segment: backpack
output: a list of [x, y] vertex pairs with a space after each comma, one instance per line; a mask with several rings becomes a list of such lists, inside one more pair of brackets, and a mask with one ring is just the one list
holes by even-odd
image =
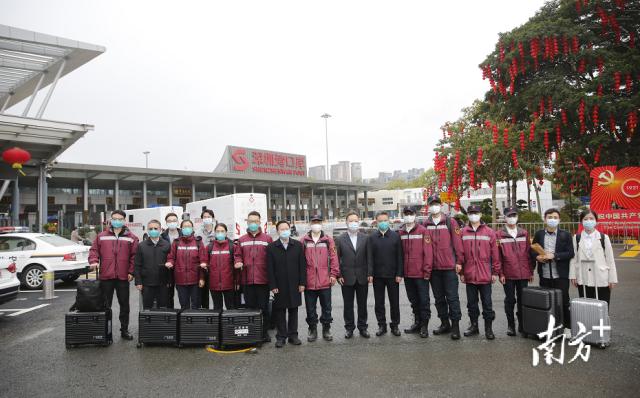
[[80, 280], [76, 281], [77, 289], [75, 303], [71, 306], [70, 311], [89, 312], [98, 312], [106, 309], [106, 303], [99, 279], [91, 280], [87, 279], [85, 280]]

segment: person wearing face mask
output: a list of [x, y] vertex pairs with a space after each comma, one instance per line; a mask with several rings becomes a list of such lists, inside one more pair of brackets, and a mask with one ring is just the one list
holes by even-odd
[[373, 278], [368, 276], [369, 272], [367, 255], [368, 235], [359, 231], [360, 220], [357, 212], [351, 211], [346, 216], [347, 230], [335, 240], [340, 269], [338, 281], [341, 286], [344, 307], [343, 316], [345, 323], [345, 338], [352, 338], [356, 325], [354, 319], [354, 296], [356, 300], [358, 309], [357, 326], [361, 337], [369, 338], [367, 319], [368, 315], [367, 308], [368, 288]]
[[227, 236], [227, 226], [222, 223], [218, 223], [214, 229], [215, 240], [210, 243], [207, 248], [208, 256], [208, 284], [213, 302], [213, 308], [216, 310], [222, 310], [224, 300], [224, 305], [227, 310], [235, 308], [235, 295], [234, 276], [235, 270], [233, 266], [233, 242]]
[[155, 301], [158, 308], [167, 308], [168, 292], [166, 287], [169, 282], [170, 272], [164, 265], [166, 262], [171, 247], [170, 243], [160, 237], [161, 223], [157, 220], [150, 220], [147, 226], [148, 237], [145, 241], [139, 244], [134, 263], [134, 272], [135, 286], [142, 294], [143, 308], [148, 309], [152, 308]]
[[[339, 276], [339, 269], [334, 240], [322, 231], [322, 216], [315, 215], [310, 218], [310, 230], [302, 239], [307, 269], [307, 281], [304, 296], [307, 316], [306, 320], [309, 327], [308, 341], [313, 343], [317, 338], [317, 329], [318, 321], [322, 324], [322, 335], [324, 340], [329, 341], [333, 340], [330, 329], [333, 318], [331, 312], [331, 289]], [[318, 299], [320, 301], [321, 315], [318, 319], [317, 308]]]
[[530, 245], [529, 235], [526, 229], [518, 227], [517, 223], [518, 219], [518, 211], [516, 207], [506, 207], [503, 212], [506, 222], [504, 227], [496, 232], [499, 245], [500, 257], [502, 265], [502, 271], [500, 278], [505, 293], [504, 306], [508, 323], [507, 330], [507, 335], [512, 336], [516, 335], [514, 312], [514, 307], [517, 303], [516, 315], [518, 322], [518, 332], [522, 333], [522, 289], [527, 286], [533, 279], [533, 270], [535, 266], [533, 261], [529, 255]]
[[[161, 234], [161, 238], [165, 240], [169, 243], [173, 243], [173, 241], [181, 236], [181, 232], [179, 226], [178, 218], [177, 214], [173, 213], [168, 213], [165, 217], [165, 223], [167, 227]], [[170, 270], [169, 275], [167, 286], [167, 308], [172, 309], [174, 308], [175, 294], [175, 283], [174, 279], [173, 270]]]
[[267, 245], [272, 242], [272, 238], [266, 233], [262, 232], [260, 225], [261, 221], [260, 212], [253, 211], [248, 214], [247, 221], [248, 224], [247, 233], [240, 237], [234, 249], [234, 268], [240, 271], [239, 282], [242, 287], [246, 305], [249, 308], [262, 310], [263, 320], [263, 339], [265, 343], [271, 341], [266, 325], [270, 325], [269, 312], [269, 281], [267, 271]]
[[611, 292], [618, 282], [617, 273], [614, 254], [609, 236], [596, 230], [598, 216], [594, 210], [584, 210], [580, 216], [580, 221], [583, 227], [583, 231], [573, 237], [575, 251], [570, 263], [569, 280], [578, 290], [579, 297], [583, 297], [586, 289], [586, 298], [596, 298], [595, 289], [597, 289], [599, 300], [606, 301], [610, 309], [610, 302]]
[[532, 244], [538, 244], [544, 248], [545, 254], [541, 255], [537, 254], [534, 250], [530, 251], [531, 258], [535, 259], [540, 279], [540, 286], [543, 287], [560, 289], [562, 291], [563, 303], [563, 323], [565, 328], [571, 328], [570, 313], [569, 280], [569, 264], [574, 255], [574, 251], [571, 234], [567, 231], [563, 230], [559, 228], [560, 218], [560, 211], [554, 208], [545, 210], [544, 217], [546, 228], [535, 232]]
[[[203, 244], [207, 247], [216, 240], [214, 228], [216, 223], [214, 212], [209, 209], [204, 209], [201, 214], [202, 225], [195, 234], [198, 237], [202, 239]], [[209, 309], [209, 296], [210, 292], [209, 283], [209, 278], [205, 277], [204, 282], [204, 286], [200, 288], [201, 301], [200, 299], [201, 308], [205, 309]]]
[[402, 280], [404, 273], [403, 255], [400, 237], [396, 232], [390, 229], [388, 213], [384, 212], [377, 213], [376, 218], [378, 230], [370, 235], [367, 249], [369, 272], [369, 276], [373, 277], [373, 282], [376, 319], [379, 327], [376, 336], [381, 336], [387, 333], [385, 302], [385, 289], [389, 299], [391, 320], [390, 325], [391, 333], [395, 336], [400, 336], [400, 331], [398, 327], [400, 320], [399, 297], [399, 284]]
[[121, 338], [132, 341], [133, 337], [128, 330], [129, 318], [129, 282], [133, 280], [135, 256], [138, 248], [138, 238], [125, 227], [126, 212], [119, 210], [114, 210], [111, 215], [110, 227], [98, 235], [92, 244], [89, 253], [88, 261], [92, 270], [99, 268], [99, 275], [100, 283], [108, 309], [111, 307], [115, 290], [120, 308], [119, 317], [121, 328]]
[[428, 323], [430, 318], [429, 281], [431, 277], [433, 258], [431, 241], [426, 228], [415, 223], [415, 210], [409, 206], [403, 210], [404, 220], [404, 226], [399, 230], [404, 256], [404, 273], [405, 289], [413, 311], [414, 323], [408, 328], [403, 331], [408, 334], [419, 334], [421, 338], [428, 338]]
[[305, 290], [305, 286], [307, 282], [307, 267], [302, 243], [297, 240], [291, 238], [290, 223], [281, 219], [275, 226], [280, 239], [268, 244], [267, 252], [268, 287], [274, 295], [273, 312], [277, 327], [275, 348], [281, 348], [288, 342], [293, 345], [300, 345], [301, 341], [298, 337], [298, 307], [302, 304], [301, 295]]
[[173, 269], [174, 273], [175, 282], [181, 309], [200, 309], [200, 300], [199, 287], [203, 286], [204, 269], [206, 269], [208, 260], [206, 248], [199, 237], [195, 237], [193, 233], [193, 223], [189, 220], [183, 220], [181, 224], [181, 237], [175, 240], [171, 245], [171, 249], [165, 265], [168, 269]]
[[485, 329], [485, 335], [488, 340], [492, 340], [496, 337], [493, 332], [492, 325], [495, 315], [492, 305], [492, 283], [495, 283], [502, 272], [499, 250], [495, 232], [491, 228], [481, 221], [481, 209], [479, 205], [470, 205], [467, 210], [469, 224], [462, 230], [461, 237], [463, 245], [463, 256], [458, 260], [463, 264], [460, 276], [461, 281], [466, 284], [467, 305], [470, 322], [470, 326], [464, 333], [465, 338], [479, 334], [478, 321], [480, 313], [478, 302], [478, 295], [482, 303], [482, 313]]
[[424, 224], [430, 238], [434, 254], [432, 271], [430, 283], [433, 293], [436, 307], [441, 323], [439, 327], [433, 331], [433, 335], [441, 335], [451, 333], [451, 338], [455, 340], [460, 339], [459, 322], [461, 318], [460, 304], [458, 294], [458, 278], [456, 274], [462, 270], [459, 259], [462, 255], [462, 242], [460, 238], [461, 230], [457, 222], [442, 213], [441, 201], [438, 195], [431, 195], [427, 201], [430, 214]]

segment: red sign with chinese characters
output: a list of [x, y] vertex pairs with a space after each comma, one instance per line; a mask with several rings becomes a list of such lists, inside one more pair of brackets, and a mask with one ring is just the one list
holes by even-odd
[[307, 176], [306, 156], [300, 155], [249, 148], [237, 147], [230, 146], [226, 148], [228, 152], [227, 156], [229, 163], [227, 169], [233, 173], [254, 174], [286, 175], [299, 176]]
[[591, 198], [591, 208], [599, 213], [606, 214], [610, 211], [614, 211], [611, 215], [612, 218], [614, 214], [620, 217], [622, 213], [628, 215], [624, 218], [615, 218], [615, 220], [626, 221], [638, 221], [638, 215], [640, 212], [640, 167], [628, 167], [617, 170], [616, 166], [595, 167], [590, 174], [593, 180]]

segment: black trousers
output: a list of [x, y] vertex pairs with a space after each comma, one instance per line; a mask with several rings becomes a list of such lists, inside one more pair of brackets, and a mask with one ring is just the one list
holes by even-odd
[[[273, 317], [275, 318], [277, 329], [276, 338], [279, 340], [283, 340], [289, 337], [293, 337], [298, 335], [298, 307], [294, 307], [292, 308], [281, 308], [273, 309]], [[287, 317], [287, 311], [288, 313], [288, 320]]]
[[100, 283], [108, 308], [112, 307], [114, 292], [115, 291], [120, 309], [119, 314], [119, 318], [122, 332], [128, 331], [130, 307], [129, 302], [129, 282], [125, 280], [113, 279], [101, 280]]
[[224, 301], [224, 306], [227, 310], [236, 308], [235, 299], [235, 295], [233, 290], [221, 291], [215, 291], [211, 290], [210, 292], [213, 303], [213, 310], [223, 310], [223, 299]]
[[514, 308], [517, 303], [516, 315], [520, 324], [520, 320], [522, 312], [522, 289], [528, 286], [528, 280], [526, 279], [517, 280], [511, 279], [507, 279], [503, 287], [505, 295], [504, 303], [505, 311], [509, 326], [510, 325], [515, 325]]
[[209, 281], [208, 277], [209, 276], [205, 277], [205, 286], [201, 288], [199, 288], [200, 294], [200, 304], [201, 308], [205, 309], [209, 309], [210, 308], [209, 295], [210, 290], [209, 289]]
[[176, 287], [181, 308], [182, 309], [200, 309], [200, 291], [198, 285], [194, 284], [195, 285], [176, 285]]
[[385, 278], [373, 277], [374, 299], [375, 304], [374, 307], [376, 318], [379, 326], [386, 327], [385, 304], [385, 290], [387, 291], [390, 307], [390, 316], [391, 320], [390, 325], [393, 328], [397, 327], [400, 322], [399, 295], [399, 284], [395, 282], [395, 278]]
[[168, 292], [166, 285], [150, 286], [143, 286], [142, 294], [143, 306], [144, 309], [149, 309], [153, 308], [155, 301], [158, 308], [167, 308]]
[[263, 324], [263, 335], [267, 336], [267, 328], [270, 323], [269, 304], [269, 286], [265, 284], [255, 284], [251, 285], [244, 285], [243, 290], [246, 306], [249, 308], [262, 310]]
[[170, 309], [174, 309], [175, 295], [175, 286], [174, 284], [170, 284], [167, 288], [167, 308]]
[[415, 322], [419, 324], [422, 322], [428, 322], [431, 316], [429, 290], [429, 281], [422, 278], [404, 278], [406, 293], [411, 305], [414, 316]]
[[[304, 296], [307, 316], [306, 319], [307, 324], [311, 327], [317, 325], [319, 320], [322, 325], [330, 325], [332, 322], [331, 287], [319, 290], [304, 290]], [[318, 299], [320, 301], [321, 311], [321, 315], [318, 319], [317, 308]]]
[[438, 317], [443, 321], [449, 321], [447, 320], [458, 321], [461, 319], [461, 312], [458, 291], [458, 277], [454, 270], [433, 270], [430, 282], [433, 291]]
[[[608, 302], [607, 303], [610, 310], [610, 305], [611, 289], [607, 286], [597, 288], [598, 295], [598, 299], [601, 300]], [[587, 298], [596, 298], [595, 292], [595, 288], [591, 286], [586, 286], [586, 292]], [[578, 289], [579, 297], [584, 297], [583, 285], [578, 285]]]
[[492, 297], [491, 299], [492, 288], [492, 284], [472, 284], [466, 283], [467, 302], [468, 314], [472, 322], [477, 322], [480, 314], [478, 296], [479, 296], [482, 303], [482, 314], [484, 320], [491, 320], [495, 319], [495, 313], [492, 307]]
[[368, 315], [367, 307], [368, 289], [368, 283], [360, 284], [356, 282], [353, 286], [341, 286], [344, 306], [343, 314], [346, 330], [353, 331], [356, 326], [354, 322], [354, 295], [357, 302], [357, 309], [358, 313], [357, 320], [357, 326], [360, 331], [366, 330], [368, 327], [367, 321]]
[[549, 278], [540, 278], [540, 287], [555, 288], [562, 290], [563, 304], [562, 302], [563, 310], [563, 324], [565, 328], [571, 328], [570, 306], [569, 289], [569, 279], [565, 278], [547, 279]]

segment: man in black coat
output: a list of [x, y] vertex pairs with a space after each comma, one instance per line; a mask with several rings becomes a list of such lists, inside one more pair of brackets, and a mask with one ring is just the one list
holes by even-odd
[[531, 250], [531, 257], [535, 259], [540, 279], [540, 286], [550, 288], [556, 288], [562, 290], [563, 304], [563, 323], [565, 328], [571, 328], [569, 286], [569, 264], [574, 255], [573, 243], [571, 233], [558, 228], [560, 220], [560, 214], [558, 210], [554, 208], [549, 208], [544, 214], [546, 228], [535, 233], [532, 244], [538, 244], [543, 247], [545, 251], [545, 255], [538, 255], [535, 251]]
[[164, 265], [166, 262], [171, 246], [168, 241], [160, 237], [161, 223], [157, 220], [150, 220], [147, 226], [147, 230], [148, 238], [138, 246], [138, 250], [134, 260], [134, 276], [136, 288], [142, 292], [143, 308], [148, 309], [152, 308], [154, 300], [159, 308], [166, 308], [168, 300], [168, 286], [171, 278], [170, 271]]
[[[275, 225], [279, 238], [267, 246], [267, 266], [269, 285], [270, 290], [274, 293], [274, 300], [272, 306], [272, 314], [276, 322], [277, 330], [275, 347], [279, 348], [283, 347], [287, 338], [290, 344], [297, 345], [301, 344], [298, 334], [298, 307], [302, 304], [301, 293], [305, 290], [306, 280], [306, 262], [302, 243], [294, 239], [290, 239], [290, 223], [282, 220]], [[286, 317], [288, 311], [288, 322]]]
[[388, 212], [381, 212], [376, 215], [378, 230], [369, 236], [367, 247], [369, 274], [368, 276], [373, 277], [375, 312], [379, 328], [375, 336], [381, 336], [387, 332], [385, 312], [385, 299], [384, 295], [386, 289], [389, 299], [391, 320], [390, 324], [391, 332], [394, 336], [400, 336], [400, 332], [398, 327], [400, 320], [399, 297], [399, 284], [402, 280], [404, 270], [402, 246], [399, 234], [390, 229]]
[[354, 322], [354, 295], [357, 301], [358, 311], [357, 326], [361, 336], [367, 338], [371, 337], [368, 331], [367, 319], [368, 315], [367, 308], [368, 286], [373, 278], [368, 276], [367, 241], [368, 235], [359, 231], [360, 220], [356, 212], [350, 211], [346, 217], [348, 231], [339, 236], [335, 241], [340, 269], [340, 276], [338, 280], [341, 286], [344, 305], [345, 338], [353, 338], [353, 332], [356, 326]]

